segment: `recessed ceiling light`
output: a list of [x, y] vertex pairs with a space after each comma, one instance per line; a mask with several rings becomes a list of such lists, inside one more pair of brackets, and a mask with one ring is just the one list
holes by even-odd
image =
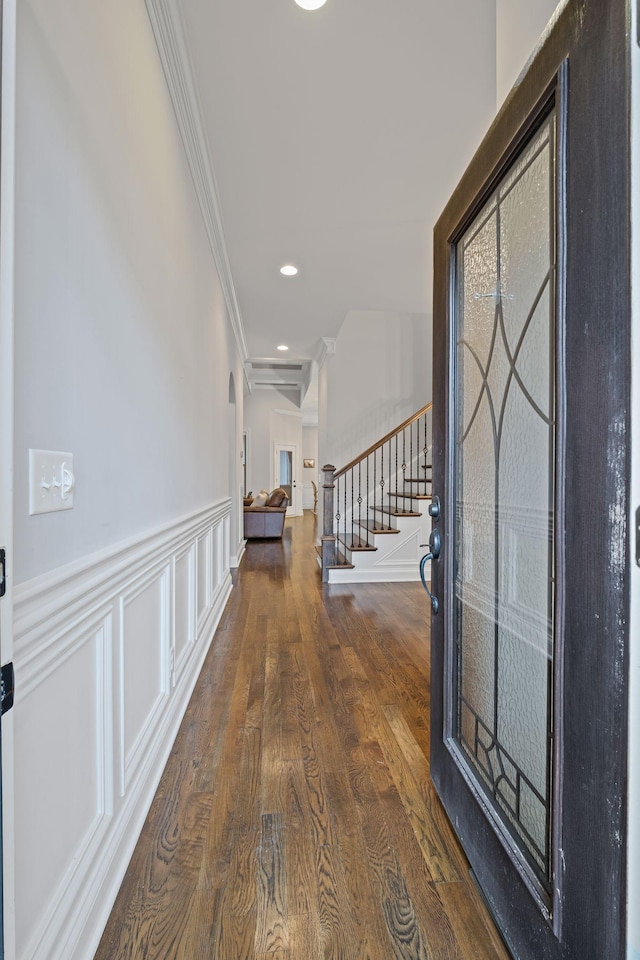
[[306, 10], [315, 10], [323, 6], [326, 0], [295, 0], [298, 6]]
[[289, 347], [286, 345], [278, 345], [277, 348], [280, 351], [288, 351]]
[[281, 267], [280, 270], [281, 274], [285, 276], [295, 276], [298, 272], [298, 268], [290, 264], [288, 264]]

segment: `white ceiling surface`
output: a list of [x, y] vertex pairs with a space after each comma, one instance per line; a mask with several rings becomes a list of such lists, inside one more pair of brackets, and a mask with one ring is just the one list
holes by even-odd
[[[228, 251], [250, 357], [275, 357], [277, 343], [289, 344], [287, 359], [313, 357], [320, 337], [335, 337], [346, 314], [353, 309], [430, 314], [433, 225], [495, 113], [496, 0], [330, 0], [317, 12], [305, 12], [289, 0], [182, 0], [182, 13], [216, 180]], [[294, 262], [301, 272], [293, 279], [282, 278], [278, 269], [284, 262]]]

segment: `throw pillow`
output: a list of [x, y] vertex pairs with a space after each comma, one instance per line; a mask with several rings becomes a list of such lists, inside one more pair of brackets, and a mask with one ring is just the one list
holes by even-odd
[[265, 506], [267, 501], [268, 494], [261, 492], [254, 499], [251, 505], [252, 507]]
[[271, 507], [280, 507], [283, 503], [287, 496], [286, 492], [281, 488], [276, 488], [269, 496], [266, 502], [266, 506]]

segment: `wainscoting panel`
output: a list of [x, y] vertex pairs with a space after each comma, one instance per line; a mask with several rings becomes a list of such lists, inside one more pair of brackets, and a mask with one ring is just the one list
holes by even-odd
[[218, 588], [224, 573], [224, 557], [228, 552], [228, 546], [225, 552], [225, 538], [225, 528], [229, 525], [223, 524], [218, 527], [214, 532], [213, 553], [213, 581], [214, 589]]
[[26, 944], [25, 956], [49, 956], [59, 928], [60, 904], [77, 898], [84, 878], [81, 864], [98, 856], [113, 808], [112, 747], [111, 726], [111, 611], [105, 608], [95, 618], [56, 636], [53, 655], [43, 655], [41, 672], [37, 670], [35, 657], [18, 675], [21, 687], [20, 714], [15, 725], [16, 863], [16, 921], [18, 942]]
[[198, 587], [197, 598], [198, 625], [206, 614], [210, 601], [212, 578], [211, 574], [212, 562], [212, 542], [211, 531], [209, 531], [203, 536], [197, 539], [197, 568], [198, 572], [197, 581]]
[[228, 528], [231, 503], [227, 499], [166, 527], [18, 586], [15, 591], [15, 662], [18, 685], [14, 713], [16, 769], [14, 787], [15, 810], [17, 960], [91, 960], [128, 863], [201, 666], [231, 590]]
[[123, 796], [137, 765], [143, 756], [162, 714], [163, 704], [169, 693], [169, 667], [170, 647], [169, 600], [170, 569], [166, 567], [140, 579], [119, 599], [120, 615], [118, 673], [120, 684], [119, 736], [121, 763], [121, 795]]
[[189, 548], [176, 556], [174, 566], [174, 586], [173, 597], [174, 601], [173, 674], [173, 685], [181, 674], [191, 650], [195, 641], [195, 635], [196, 585], [195, 581], [196, 549], [193, 543]]

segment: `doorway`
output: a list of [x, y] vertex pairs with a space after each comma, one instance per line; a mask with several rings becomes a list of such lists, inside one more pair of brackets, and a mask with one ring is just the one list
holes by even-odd
[[297, 484], [298, 468], [297, 445], [281, 444], [275, 443], [275, 486], [284, 489], [287, 493], [288, 499], [287, 516], [298, 516], [298, 488]]
[[518, 960], [621, 959], [625, 956], [628, 573], [630, 303], [629, 60], [626, 0], [569, 2], [561, 11], [525, 74], [506, 102], [436, 226], [434, 293], [434, 419], [432, 587], [441, 604], [432, 619], [432, 777], [504, 938]]

